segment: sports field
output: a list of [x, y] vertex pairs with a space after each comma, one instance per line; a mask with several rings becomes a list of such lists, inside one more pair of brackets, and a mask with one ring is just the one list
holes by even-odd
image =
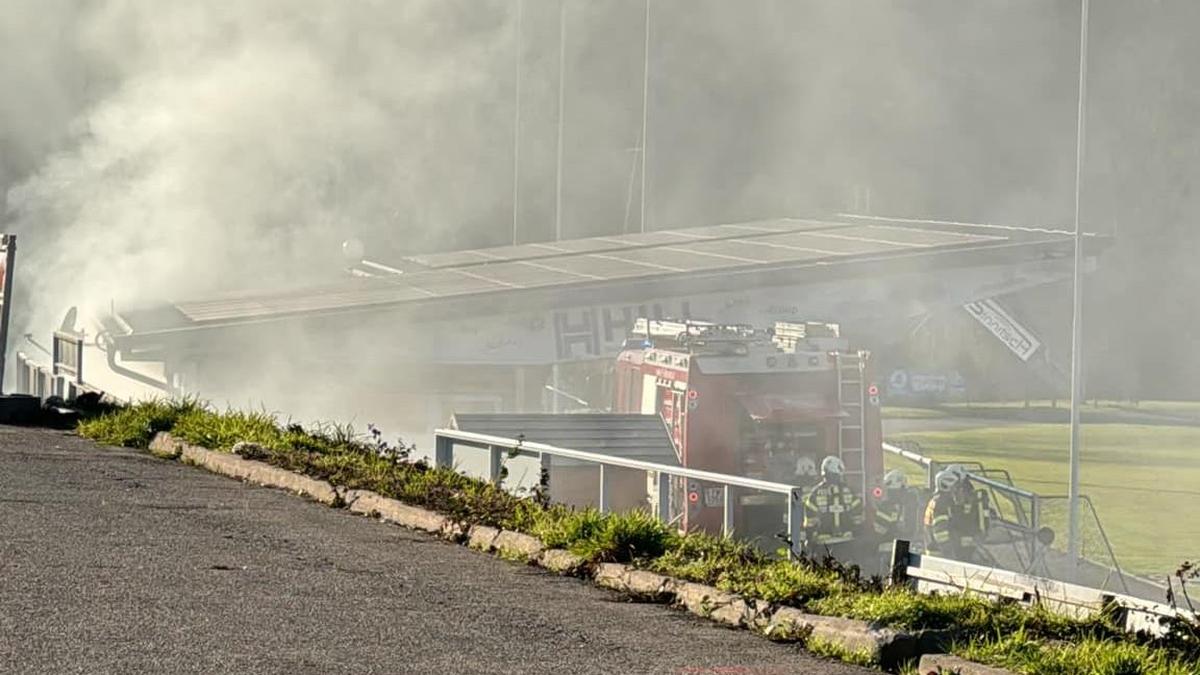
[[[1183, 560], [1200, 560], [1200, 427], [1120, 424], [1084, 425], [1081, 473], [1082, 492], [1092, 498], [1121, 566], [1141, 575], [1161, 576], [1175, 570]], [[1067, 494], [1069, 426], [1062, 424], [1020, 424], [939, 431], [902, 433], [889, 436], [890, 441], [917, 441], [921, 452], [940, 461], [975, 460], [991, 468], [1007, 468], [1017, 485], [1043, 495]], [[1065, 508], [1060, 504], [1046, 515], [1062, 543], [1065, 539]], [[1100, 559], [1094, 526], [1084, 523], [1086, 556]], [[902, 461], [889, 456], [889, 464]]]

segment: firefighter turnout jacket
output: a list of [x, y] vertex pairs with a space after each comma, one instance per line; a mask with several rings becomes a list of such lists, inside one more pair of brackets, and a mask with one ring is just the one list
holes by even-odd
[[985, 493], [972, 490], [950, 492], [938, 492], [933, 495], [925, 509], [924, 520], [926, 547], [929, 552], [946, 554], [959, 559], [973, 559], [975, 547], [981, 543], [987, 530], [987, 501]]
[[863, 523], [863, 505], [861, 497], [840, 481], [823, 480], [813, 487], [804, 502], [804, 526], [810, 537], [815, 537], [815, 543], [834, 544], [853, 540], [860, 530]]
[[917, 491], [909, 488], [887, 490], [883, 498], [875, 505], [874, 530], [888, 547], [893, 539], [910, 539], [916, 530], [916, 521], [921, 512], [920, 496]]

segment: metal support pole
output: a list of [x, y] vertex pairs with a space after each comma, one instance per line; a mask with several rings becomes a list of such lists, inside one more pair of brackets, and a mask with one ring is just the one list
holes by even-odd
[[520, 169], [521, 95], [522, 74], [521, 70], [522, 56], [522, 34], [523, 0], [516, 0], [516, 12], [514, 32], [514, 75], [515, 79], [514, 92], [513, 168], [512, 213], [512, 245], [519, 244], [519, 203]]
[[489, 480], [494, 483], [498, 482], [501, 476], [503, 456], [503, 450], [497, 446], [488, 446], [489, 452]]
[[647, 134], [648, 118], [649, 66], [649, 59], [651, 24], [650, 0], [645, 0], [645, 18], [643, 92], [642, 109], [641, 149], [640, 156], [640, 177], [641, 181], [640, 192], [640, 231], [644, 233], [646, 229], [647, 150], [648, 142]]
[[6, 234], [3, 238], [4, 267], [0, 272], [0, 315], [0, 393], [3, 393], [3, 385], [7, 360], [8, 337], [11, 307], [14, 301], [13, 292], [13, 279], [17, 240], [16, 235]]
[[608, 513], [610, 508], [609, 501], [607, 474], [605, 465], [599, 464], [599, 504], [598, 508], [601, 513]]
[[1068, 521], [1068, 552], [1071, 580], [1076, 580], [1081, 545], [1079, 529], [1080, 461], [1080, 404], [1083, 394], [1082, 361], [1082, 270], [1083, 248], [1080, 213], [1085, 127], [1086, 81], [1089, 0], [1081, 1], [1079, 83], [1074, 214], [1074, 250], [1071, 397], [1070, 434], [1069, 516]]
[[566, 35], [566, 6], [567, 0], [561, 0], [560, 9], [560, 29], [558, 99], [557, 142], [556, 175], [555, 210], [555, 240], [561, 240], [563, 235], [562, 218], [563, 152], [565, 97], [565, 57]]
[[[539, 482], [545, 490], [548, 499], [551, 485], [551, 476], [552, 456], [546, 453], [539, 453], [539, 467], [540, 473], [539, 478]], [[546, 482], [542, 483], [543, 479]]]
[[553, 391], [551, 401], [551, 412], [556, 414], [560, 412], [560, 405], [559, 401], [560, 397], [560, 365], [556, 361], [551, 367], [551, 375]]
[[803, 489], [794, 487], [789, 496], [787, 517], [788, 535], [793, 556], [800, 556], [803, 551], [804, 540], [803, 523]]
[[660, 471], [657, 475], [657, 496], [656, 511], [658, 519], [664, 523], [670, 522], [671, 518], [670, 492], [671, 490], [671, 475]]
[[734, 512], [731, 486], [726, 484], [723, 489], [723, 515], [722, 532], [723, 536], [728, 537], [732, 536], [734, 528]]
[[890, 573], [890, 586], [896, 587], [905, 585], [908, 579], [907, 568], [909, 564], [910, 542], [906, 540], [896, 539], [893, 543]]

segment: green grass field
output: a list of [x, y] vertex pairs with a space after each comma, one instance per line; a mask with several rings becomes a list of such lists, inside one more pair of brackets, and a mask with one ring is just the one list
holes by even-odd
[[[1081, 472], [1082, 491], [1093, 500], [1121, 565], [1134, 573], [1159, 576], [1175, 570], [1182, 561], [1200, 559], [1200, 427], [1097, 424], [1084, 426]], [[978, 460], [988, 467], [1009, 469], [1016, 484], [1043, 495], [1067, 494], [1069, 428], [1062, 424], [1028, 424], [1024, 425], [893, 435], [889, 441], [918, 441], [922, 453], [941, 461]], [[1061, 504], [1048, 509], [1047, 519], [1063, 542], [1065, 538], [1065, 507]], [[1096, 537], [1085, 532], [1086, 555], [1099, 559]], [[899, 467], [903, 461], [889, 457]]]

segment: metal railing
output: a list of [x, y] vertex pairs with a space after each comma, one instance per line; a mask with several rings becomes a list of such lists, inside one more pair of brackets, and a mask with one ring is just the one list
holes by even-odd
[[893, 547], [890, 581], [894, 585], [907, 585], [917, 592], [974, 594], [1015, 601], [1027, 606], [1039, 604], [1061, 615], [1080, 618], [1116, 610], [1116, 620], [1130, 632], [1144, 631], [1158, 635], [1166, 630], [1165, 621], [1177, 619], [1195, 623], [1200, 618], [1194, 611], [1108, 591], [981, 565], [911, 552], [909, 541], [897, 540]]
[[41, 365], [31, 359], [23, 352], [18, 352], [16, 356], [17, 364], [17, 387], [20, 393], [36, 396], [42, 400], [55, 396], [68, 400], [72, 399], [83, 393], [100, 391], [81, 381], [77, 371], [56, 373], [54, 368]]
[[[1016, 487], [1007, 471], [988, 469], [978, 462], [953, 462], [964, 466], [972, 484], [986, 491], [992, 511], [991, 523], [1010, 536], [1010, 541], [990, 542], [994, 544], [1011, 544], [1017, 566], [1026, 572], [1049, 573], [1045, 554], [1053, 539], [1042, 539], [1053, 533], [1046, 528], [1045, 504], [1062, 498], [1043, 495]], [[1128, 581], [1116, 558], [1109, 540], [1094, 506], [1088, 497], [1081, 496], [1091, 515], [1089, 522], [1094, 522], [1102, 548], [1100, 552], [1112, 566], [1105, 565], [1116, 577], [1123, 592], [1130, 592]], [[939, 462], [921, 454], [911, 447], [902, 447], [888, 443], [882, 443], [885, 451], [922, 467], [926, 472], [929, 486], [933, 487], [933, 478], [940, 469], [948, 466], [952, 462]], [[1110, 580], [1105, 578], [1104, 585]]]
[[435, 466], [454, 469], [454, 450], [457, 445], [489, 451], [488, 479], [494, 483], [500, 481], [505, 457], [523, 456], [536, 459], [541, 469], [547, 473], [552, 484], [551, 458], [559, 458], [597, 466], [599, 470], [599, 511], [610, 511], [609, 469], [622, 469], [642, 471], [655, 480], [657, 487], [651, 500], [653, 512], [663, 523], [672, 522], [670, 494], [672, 479], [692, 480], [721, 486], [723, 499], [722, 534], [728, 536], [734, 533], [734, 510], [733, 487], [786, 496], [786, 518], [788, 542], [794, 553], [799, 554], [804, 542], [803, 519], [803, 488], [791, 485], [582, 451], [515, 439], [448, 429], [436, 429], [435, 434]]

